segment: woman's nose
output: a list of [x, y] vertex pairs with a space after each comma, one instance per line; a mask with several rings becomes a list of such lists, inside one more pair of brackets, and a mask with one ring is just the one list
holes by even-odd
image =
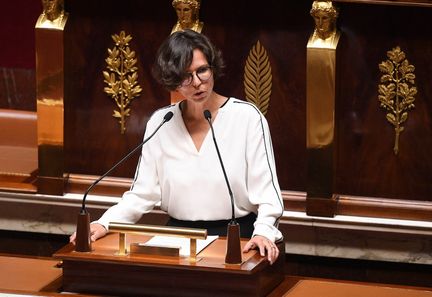
[[201, 83], [201, 81], [197, 74], [195, 73], [196, 72], [192, 73], [192, 85], [195, 87], [199, 86]]

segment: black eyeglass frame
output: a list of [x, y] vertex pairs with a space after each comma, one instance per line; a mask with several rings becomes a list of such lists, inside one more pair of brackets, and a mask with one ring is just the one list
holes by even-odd
[[[179, 87], [186, 87], [191, 85], [194, 79], [194, 75], [202, 82], [200, 83], [204, 83], [206, 82], [212, 77], [213, 73], [211, 65], [202, 65], [204, 66], [200, 66], [199, 68], [192, 72], [187, 72], [185, 75], [185, 76], [179, 85]], [[202, 79], [200, 76], [200, 72], [202, 76], [202, 74], [208, 71], [209, 70], [210, 71], [209, 76], [208, 78]]]

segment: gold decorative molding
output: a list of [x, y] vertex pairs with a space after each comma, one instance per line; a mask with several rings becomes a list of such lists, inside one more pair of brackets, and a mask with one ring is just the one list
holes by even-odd
[[104, 88], [104, 92], [114, 100], [119, 110], [113, 110], [113, 117], [119, 120], [121, 134], [124, 134], [126, 128], [125, 124], [127, 116], [130, 116], [130, 110], [129, 105], [134, 98], [140, 95], [142, 89], [137, 82], [138, 78], [137, 67], [135, 66], [137, 62], [137, 58], [135, 58], [135, 51], [130, 50], [129, 43], [132, 39], [131, 35], [126, 35], [125, 31], [121, 31], [119, 35], [115, 34], [111, 36], [116, 45], [111, 49], [107, 49], [108, 53], [108, 57], [105, 60], [109, 71], [103, 71], [104, 81], [108, 86]]
[[400, 134], [405, 128], [401, 125], [408, 119], [408, 111], [415, 107], [414, 103], [415, 99], [414, 97], [417, 93], [417, 89], [414, 84], [415, 75], [414, 73], [415, 67], [409, 63], [404, 52], [402, 52], [399, 46], [386, 53], [389, 59], [379, 64], [379, 69], [383, 74], [380, 80], [382, 84], [379, 84], [378, 89], [379, 94], [378, 99], [381, 107], [387, 110], [386, 119], [394, 126], [395, 132], [394, 154], [398, 154], [399, 150], [399, 140]]
[[245, 65], [244, 82], [245, 92], [247, 101], [256, 105], [264, 115], [267, 113], [272, 89], [272, 80], [271, 67], [267, 53], [264, 47], [257, 41], [256, 45], [251, 49]]

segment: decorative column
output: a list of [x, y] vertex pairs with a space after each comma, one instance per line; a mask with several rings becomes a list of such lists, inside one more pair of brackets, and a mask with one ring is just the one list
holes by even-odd
[[310, 12], [315, 22], [315, 29], [307, 44], [307, 120], [306, 131], [308, 164], [307, 173], [307, 188], [306, 209], [307, 215], [312, 215], [332, 217], [335, 213], [337, 198], [333, 193], [334, 151], [334, 142], [335, 120], [336, 50], [340, 35], [335, 25], [338, 12], [331, 1], [314, 1]]
[[39, 17], [35, 27], [36, 49], [36, 83], [38, 146], [38, 193], [57, 195], [64, 195], [64, 159], [64, 30], [67, 20], [68, 15], [64, 12], [63, 0], [47, 1], [49, 0], [42, 0], [43, 12]]

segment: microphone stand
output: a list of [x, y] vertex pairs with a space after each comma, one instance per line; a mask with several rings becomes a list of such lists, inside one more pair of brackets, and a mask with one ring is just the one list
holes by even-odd
[[172, 112], [168, 112], [164, 117], [163, 120], [151, 135], [148, 137], [118, 162], [105, 173], [101, 176], [94, 182], [90, 186], [86, 191], [83, 197], [81, 209], [77, 220], [76, 240], [75, 251], [80, 252], [91, 252], [90, 215], [87, 211], [85, 204], [86, 198], [91, 189], [110, 173], [126, 160], [145, 144], [149, 140], [152, 138], [161, 127], [161, 126], [167, 122], [172, 118], [173, 114]]
[[211, 121], [211, 115], [210, 111], [206, 110], [204, 112], [204, 116], [209, 123], [217, 153], [223, 172], [229, 193], [231, 201], [231, 208], [232, 216], [230, 221], [227, 227], [227, 248], [225, 260], [225, 263], [230, 264], [240, 264], [242, 261], [240, 239], [240, 227], [235, 217], [234, 208], [234, 199], [233, 195], [228, 179], [223, 163], [217, 143], [215, 136], [214, 130]]

